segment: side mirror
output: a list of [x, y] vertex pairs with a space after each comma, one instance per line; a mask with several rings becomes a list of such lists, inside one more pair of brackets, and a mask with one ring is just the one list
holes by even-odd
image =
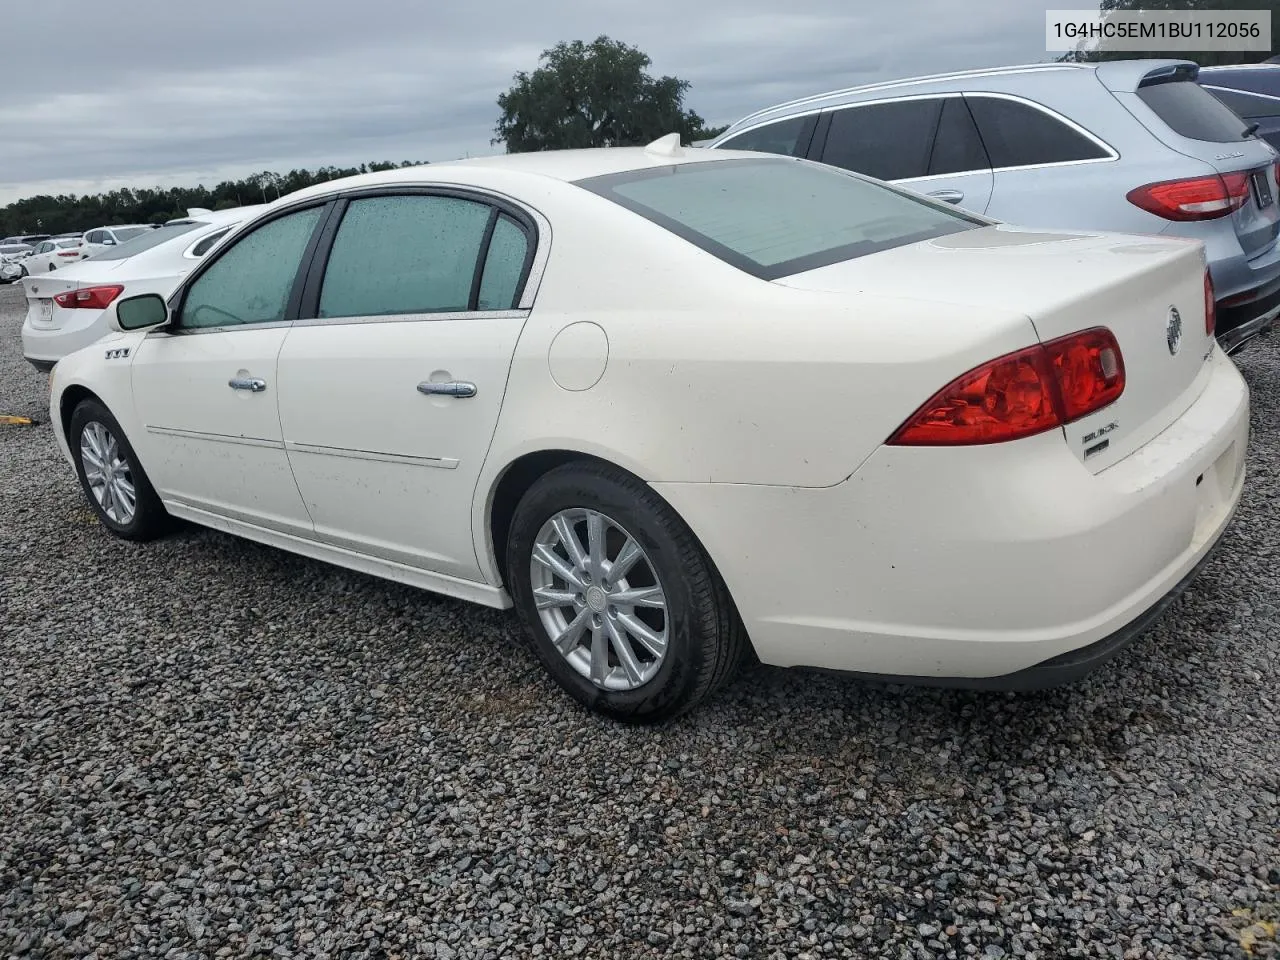
[[116, 322], [120, 330], [125, 331], [138, 330], [160, 326], [168, 322], [169, 316], [166, 300], [158, 294], [143, 294], [122, 300], [116, 306]]
[[101, 241], [102, 245], [109, 246], [115, 245], [116, 241], [110, 238], [105, 238]]

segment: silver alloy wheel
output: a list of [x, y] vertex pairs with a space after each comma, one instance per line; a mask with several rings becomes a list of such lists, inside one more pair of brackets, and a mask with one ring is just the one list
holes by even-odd
[[106, 426], [96, 421], [91, 421], [85, 425], [81, 435], [80, 454], [86, 480], [95, 499], [107, 517], [118, 524], [127, 525], [132, 521], [136, 510], [136, 494], [129, 461], [122, 452], [116, 439]]
[[555, 648], [577, 672], [600, 688], [613, 691], [634, 690], [651, 680], [660, 668], [667, 651], [669, 623], [665, 594], [654, 566], [638, 543], [622, 526], [600, 512], [580, 507], [559, 511], [544, 524], [535, 539], [530, 566], [533, 595], [541, 623]]

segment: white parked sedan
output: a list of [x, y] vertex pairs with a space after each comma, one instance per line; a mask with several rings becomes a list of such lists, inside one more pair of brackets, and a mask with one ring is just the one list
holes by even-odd
[[82, 240], [76, 237], [55, 237], [37, 243], [30, 254], [21, 261], [24, 273], [28, 275], [40, 275], [69, 266], [86, 258], [87, 252]]
[[148, 540], [178, 517], [336, 564], [484, 604], [518, 609], [544, 667], [575, 698], [612, 717], [653, 722], [694, 706], [723, 684], [749, 650], [766, 662], [978, 687], [1029, 688], [1070, 680], [1122, 647], [1189, 579], [1223, 532], [1241, 495], [1248, 430], [1248, 388], [1214, 341], [1204, 251], [1196, 241], [1012, 229], [880, 183], [802, 160], [729, 151], [683, 150], [666, 138], [648, 147], [520, 154], [389, 171], [321, 184], [278, 200], [199, 265], [171, 295], [124, 298], [107, 312], [121, 332], [60, 362], [51, 375], [51, 416], [58, 441], [105, 528], [126, 539]]
[[63, 356], [96, 341], [109, 331], [105, 308], [117, 298], [145, 293], [168, 295], [187, 272], [232, 229], [258, 211], [261, 206], [248, 206], [176, 220], [118, 246], [107, 248], [89, 260], [48, 275], [31, 276], [23, 281], [28, 307], [21, 334], [25, 358], [38, 369], [47, 371]]

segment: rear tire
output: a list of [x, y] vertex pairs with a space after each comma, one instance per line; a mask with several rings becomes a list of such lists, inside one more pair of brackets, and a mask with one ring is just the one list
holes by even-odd
[[610, 465], [581, 462], [557, 467], [536, 481], [517, 505], [508, 540], [506, 557], [509, 588], [537, 655], [557, 683], [582, 704], [617, 721], [655, 724], [676, 717], [706, 700], [732, 677], [749, 645], [728, 591], [693, 533], [669, 505], [640, 480]]
[[86, 399], [77, 405], [72, 415], [67, 439], [83, 491], [100, 522], [115, 535], [123, 539], [140, 542], [151, 540], [166, 533], [172, 527], [172, 520], [163, 506], [118, 422], [106, 407], [95, 399]]

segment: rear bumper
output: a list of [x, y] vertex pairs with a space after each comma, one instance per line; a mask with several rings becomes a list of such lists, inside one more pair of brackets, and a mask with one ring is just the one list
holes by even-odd
[[1182, 588], [1225, 531], [1241, 495], [1249, 426], [1248, 388], [1229, 358], [1215, 350], [1204, 389], [1183, 415], [1137, 451], [1094, 475], [1077, 459], [1058, 432], [988, 447], [942, 449], [881, 447], [848, 480], [829, 488], [790, 488], [721, 484], [652, 484], [691, 525], [718, 566], [763, 663], [869, 674], [935, 684], [1026, 688], [1073, 679], [1121, 648]]
[[1225, 524], [1214, 542], [1193, 568], [1167, 593], [1130, 623], [1099, 641], [1013, 673], [992, 677], [907, 677], [846, 671], [830, 671], [864, 680], [892, 683], [909, 683], [913, 685], [987, 691], [1026, 692], [1047, 689], [1078, 681], [1119, 655], [1144, 633], [1187, 589], [1211, 559], [1226, 529]]
[[1272, 283], [1255, 291], [1252, 299], [1244, 303], [1226, 306], [1219, 302], [1216, 320], [1216, 336], [1219, 343], [1229, 354], [1235, 352], [1251, 339], [1270, 328], [1280, 312], [1280, 278]]
[[95, 343], [111, 331], [104, 311], [80, 310], [63, 310], [55, 308], [60, 325], [55, 327], [38, 326], [32, 323], [29, 314], [23, 325], [21, 333], [24, 357], [33, 365], [52, 364], [73, 352]]

